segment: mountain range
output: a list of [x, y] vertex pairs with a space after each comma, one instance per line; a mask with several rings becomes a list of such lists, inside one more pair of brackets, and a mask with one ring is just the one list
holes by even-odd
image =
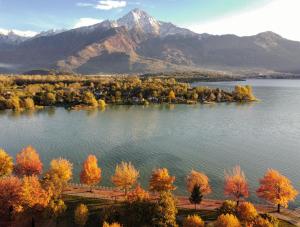
[[94, 25], [68, 30], [53, 30], [41, 33], [32, 38], [19, 36], [11, 32], [6, 35], [0, 33], [0, 73], [18, 73], [34, 69], [53, 69], [87, 74], [108, 73], [137, 73], [205, 69], [231, 71], [251, 70], [264, 72], [266, 71], [288, 73], [300, 73], [300, 42], [288, 40], [272, 32], [264, 32], [253, 36], [241, 37], [234, 35], [222, 35], [198, 34], [187, 29], [178, 27], [171, 23], [159, 21], [140, 9], [134, 9], [120, 19], [113, 21], [107, 20]]

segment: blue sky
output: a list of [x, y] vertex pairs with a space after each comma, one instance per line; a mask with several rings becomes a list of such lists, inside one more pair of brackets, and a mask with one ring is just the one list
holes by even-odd
[[[140, 8], [146, 11], [151, 15], [162, 21], [169, 21], [175, 24], [189, 28], [200, 33], [205, 32], [215, 34], [234, 33], [240, 35], [249, 35], [267, 30], [271, 30], [289, 38], [300, 40], [300, 34], [291, 34], [291, 31], [287, 31], [287, 24], [293, 19], [290, 11], [300, 6], [300, 0], [179, 0], [92, 0], [0, 0], [0, 31], [15, 30], [20, 31], [37, 32], [43, 31], [51, 29], [72, 28], [84, 25], [89, 25], [105, 19], [115, 19], [121, 17], [133, 8]], [[283, 23], [277, 22], [279, 10], [283, 10], [280, 17], [285, 18]], [[279, 25], [274, 26], [274, 23]]]

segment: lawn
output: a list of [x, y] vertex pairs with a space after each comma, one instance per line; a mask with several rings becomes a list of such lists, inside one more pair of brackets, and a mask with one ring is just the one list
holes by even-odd
[[[59, 219], [58, 226], [61, 227], [72, 227], [76, 226], [74, 222], [74, 212], [75, 208], [78, 204], [82, 203], [88, 206], [89, 212], [89, 218], [86, 227], [98, 226], [100, 227], [102, 222], [101, 221], [105, 215], [105, 209], [114, 206], [122, 206], [122, 202], [116, 202], [112, 201], [93, 198], [87, 198], [75, 196], [64, 196], [65, 202], [68, 208], [64, 216]], [[198, 211], [186, 209], [179, 209], [178, 214], [178, 223], [180, 224], [185, 216], [193, 214], [197, 214], [201, 216], [203, 220], [208, 221], [212, 221], [216, 220], [217, 216], [217, 212], [210, 210], [202, 210]], [[280, 221], [279, 227], [295, 227], [295, 226], [284, 221]]]

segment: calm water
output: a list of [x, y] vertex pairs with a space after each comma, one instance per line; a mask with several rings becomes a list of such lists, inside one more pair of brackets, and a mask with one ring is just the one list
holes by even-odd
[[[210, 177], [214, 192], [210, 197], [217, 198], [223, 198], [222, 190], [224, 170], [238, 164], [244, 169], [251, 186], [251, 200], [257, 201], [254, 192], [258, 184], [258, 180], [268, 168], [274, 168], [279, 170], [290, 178], [300, 191], [300, 80], [250, 80], [245, 83], [253, 85], [255, 94], [262, 102], [241, 105], [233, 104], [199, 105], [190, 106], [184, 105], [171, 106], [165, 105], [151, 105], [147, 107], [137, 106], [116, 106], [107, 108], [104, 112], [98, 111], [91, 112], [83, 111], [67, 111], [63, 108], [51, 109], [32, 114], [13, 114], [9, 112], [0, 112], [0, 145], [13, 156], [23, 147], [32, 144], [40, 153], [44, 163], [48, 163], [51, 159], [62, 156], [72, 161], [77, 175], [82, 161], [91, 153], [97, 156], [103, 172], [102, 184], [107, 186], [111, 185], [110, 178], [114, 170], [115, 165], [122, 160], [131, 161], [140, 171], [142, 184], [146, 186], [152, 169], [156, 167], [167, 167], [172, 174], [176, 176], [177, 193], [182, 194], [186, 193], [184, 183], [186, 174], [192, 169], [203, 171]], [[235, 82], [204, 83], [204, 84], [229, 89], [235, 86]], [[300, 205], [299, 199], [292, 205]]]

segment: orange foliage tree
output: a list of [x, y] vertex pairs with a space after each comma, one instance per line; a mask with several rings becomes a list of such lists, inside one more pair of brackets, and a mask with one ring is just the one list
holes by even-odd
[[91, 186], [95, 185], [99, 183], [101, 179], [101, 170], [98, 166], [97, 160], [96, 156], [92, 155], [89, 155], [83, 164], [81, 173], [80, 174], [80, 179], [81, 183]]
[[72, 167], [73, 169], [72, 163], [65, 159], [59, 158], [60, 159], [55, 159], [50, 162], [50, 167], [46, 174], [45, 174], [43, 182], [45, 187], [46, 188], [52, 191], [54, 197], [58, 198], [61, 194], [63, 190], [66, 186], [68, 182], [72, 179]]
[[9, 176], [11, 177], [6, 177], [0, 178], [0, 216], [4, 218], [11, 218], [14, 212], [18, 212], [18, 211], [22, 210], [21, 203], [21, 195], [20, 193], [22, 184], [20, 179], [14, 176]]
[[256, 218], [258, 214], [257, 210], [256, 209], [252, 203], [248, 202], [243, 202], [238, 208], [237, 210], [238, 216], [240, 220], [245, 222], [246, 224], [246, 226], [251, 225], [251, 223], [253, 223]]
[[0, 149], [0, 178], [6, 176], [10, 175], [12, 173], [13, 169], [13, 161], [12, 157], [7, 154], [3, 149]]
[[134, 189], [128, 193], [128, 200], [132, 202], [138, 201], [142, 201], [149, 200], [150, 196], [148, 192], [143, 189], [140, 185], [139, 183], [135, 188], [136, 189]]
[[292, 185], [290, 180], [286, 177], [282, 175], [277, 171], [273, 169], [272, 169], [267, 170], [267, 171], [262, 179], [260, 179], [260, 186], [257, 190], [257, 196], [270, 202], [275, 205], [277, 205], [277, 211], [280, 212], [280, 210], [281, 206], [286, 207], [288, 206], [288, 202], [294, 200], [298, 193], [294, 188]]
[[236, 216], [235, 216], [231, 214], [223, 214], [219, 216], [216, 222], [215, 226], [220, 227], [241, 227], [241, 225], [239, 221]]
[[122, 227], [122, 225], [119, 225], [121, 224], [115, 222], [111, 224], [110, 224], [106, 222], [104, 222], [103, 225], [103, 227]]
[[41, 209], [45, 208], [48, 204], [51, 198], [51, 192], [49, 192], [43, 189], [41, 184], [37, 176], [35, 175], [31, 175], [33, 176], [24, 176], [22, 182], [21, 196], [22, 200], [22, 204], [26, 207], [30, 209], [34, 208], [35, 209]]
[[134, 185], [135, 185], [139, 176], [139, 173], [131, 163], [121, 162], [121, 164], [119, 164], [116, 166], [115, 173], [112, 177], [111, 179], [114, 185], [119, 188], [124, 189], [126, 197], [127, 195], [127, 191]]
[[83, 204], [79, 204], [76, 208], [74, 212], [74, 220], [77, 225], [81, 227], [85, 226], [86, 223], [88, 219], [89, 213], [88, 207], [87, 206]]
[[183, 223], [183, 227], [204, 227], [205, 225], [204, 221], [197, 215], [191, 215], [190, 217], [190, 215], [185, 218], [184, 219]]
[[40, 159], [40, 157], [36, 150], [31, 146], [27, 146], [29, 147], [24, 148], [21, 152], [17, 154], [16, 161], [15, 170], [16, 174], [22, 176], [26, 175], [27, 176], [34, 175], [38, 175], [42, 173], [43, 164], [42, 163]]
[[225, 178], [224, 193], [226, 196], [230, 196], [234, 197], [237, 201], [237, 205], [238, 207], [240, 198], [246, 198], [249, 196], [248, 185], [244, 172], [241, 170], [240, 166], [235, 166], [231, 172], [226, 172], [225, 170]]
[[209, 179], [204, 173], [195, 171], [196, 170], [192, 170], [187, 177], [186, 181], [187, 189], [190, 192], [192, 192], [195, 186], [196, 185], [200, 186], [201, 193], [204, 195], [211, 193], [211, 188], [209, 183]]
[[152, 171], [152, 173], [149, 184], [150, 186], [150, 190], [153, 191], [158, 192], [167, 191], [171, 191], [176, 189], [176, 188], [173, 184], [175, 180], [175, 177], [169, 175], [168, 169], [164, 168], [160, 168]]

